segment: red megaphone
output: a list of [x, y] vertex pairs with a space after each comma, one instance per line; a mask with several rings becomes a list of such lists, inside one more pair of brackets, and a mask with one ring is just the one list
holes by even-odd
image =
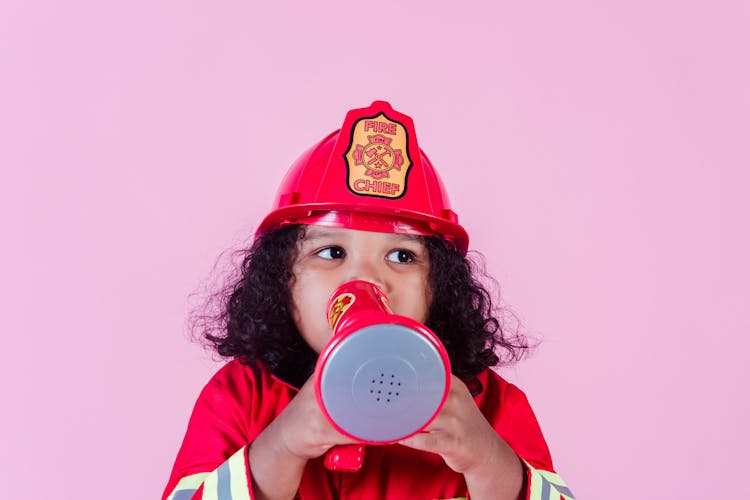
[[357, 471], [362, 466], [365, 444], [389, 444], [413, 435], [425, 428], [438, 414], [448, 396], [451, 370], [447, 352], [437, 336], [423, 324], [409, 318], [393, 314], [389, 307], [386, 295], [373, 283], [356, 280], [344, 284], [334, 291], [328, 303], [327, 312], [328, 320], [333, 329], [333, 337], [320, 354], [316, 365], [314, 377], [316, 397], [323, 414], [338, 431], [362, 443], [333, 447], [325, 456], [325, 466], [332, 470]]

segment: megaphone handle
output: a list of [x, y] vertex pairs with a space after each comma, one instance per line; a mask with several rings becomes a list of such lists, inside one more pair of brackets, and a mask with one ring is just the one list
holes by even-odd
[[346, 445], [337, 445], [328, 450], [324, 458], [324, 464], [326, 468], [332, 471], [347, 472], [356, 472], [361, 469], [365, 452], [365, 444], [348, 444]]

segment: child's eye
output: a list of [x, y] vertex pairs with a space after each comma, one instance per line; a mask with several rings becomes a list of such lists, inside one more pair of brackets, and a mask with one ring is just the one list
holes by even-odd
[[390, 252], [386, 257], [386, 259], [392, 262], [399, 263], [408, 263], [414, 260], [414, 254], [408, 250], [400, 249]]
[[344, 257], [344, 251], [341, 247], [334, 246], [328, 247], [321, 250], [316, 253], [319, 257], [326, 259], [340, 259]]

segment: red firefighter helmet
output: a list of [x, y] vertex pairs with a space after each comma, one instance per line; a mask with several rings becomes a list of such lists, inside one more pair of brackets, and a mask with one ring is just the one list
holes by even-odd
[[453, 243], [458, 251], [465, 254], [468, 248], [468, 236], [451, 207], [445, 187], [426, 155], [419, 149], [412, 119], [392, 109], [389, 103], [375, 100], [369, 107], [349, 111], [340, 130], [332, 133], [303, 154], [291, 167], [280, 185], [272, 212], [262, 221], [256, 233], [259, 236], [281, 226], [292, 224], [313, 224], [371, 231], [425, 235], [438, 235]]

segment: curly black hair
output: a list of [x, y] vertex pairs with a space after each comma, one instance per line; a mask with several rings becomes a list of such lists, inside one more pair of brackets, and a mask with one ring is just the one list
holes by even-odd
[[[304, 235], [304, 226], [289, 225], [261, 236], [245, 251], [235, 279], [209, 301], [219, 301], [213, 314], [204, 311], [194, 324], [213, 349], [224, 357], [238, 358], [242, 363], [257, 367], [259, 362], [274, 371], [306, 377], [317, 356], [300, 335], [293, 321], [289, 285], [293, 277], [292, 266], [296, 258], [298, 242]], [[506, 334], [496, 316], [490, 293], [478, 280], [486, 274], [475, 262], [456, 251], [450, 243], [436, 236], [426, 236], [424, 240], [430, 259], [429, 282], [432, 300], [426, 324], [441, 339], [448, 353], [454, 375], [468, 380], [487, 368], [510, 363], [519, 359], [528, 347], [526, 340], [518, 333]]]
[[432, 293], [432, 300], [426, 324], [442, 341], [449, 355], [453, 373], [458, 377], [466, 379], [473, 377], [486, 368], [510, 364], [520, 359], [529, 346], [525, 338], [517, 332], [512, 333], [504, 331], [492, 302], [491, 294], [479, 280], [480, 277], [489, 279], [482, 266], [456, 251], [450, 243], [436, 236], [427, 236], [425, 242], [430, 258], [429, 281]]

